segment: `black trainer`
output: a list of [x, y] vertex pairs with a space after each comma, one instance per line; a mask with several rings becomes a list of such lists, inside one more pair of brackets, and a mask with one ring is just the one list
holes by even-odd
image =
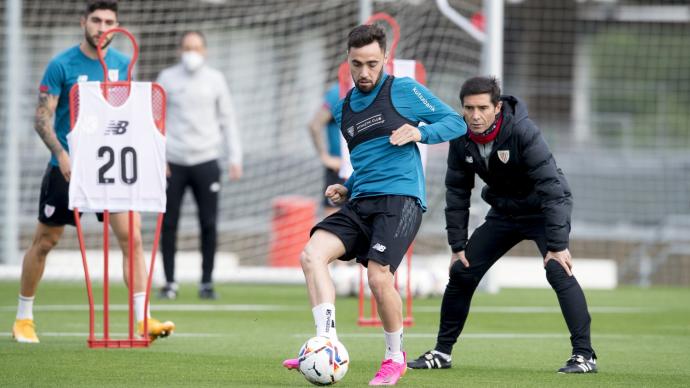
[[178, 293], [178, 288], [176, 284], [174, 284], [168, 283], [160, 289], [158, 295], [158, 299], [169, 300], [173, 300], [177, 299]]
[[581, 355], [572, 355], [567, 361], [564, 367], [560, 368], [557, 373], [597, 373], [596, 358], [585, 359], [585, 357]]
[[444, 369], [451, 368], [451, 361], [447, 359], [443, 356], [434, 352], [435, 351], [430, 350], [421, 355], [420, 357], [407, 363], [408, 368], [415, 369]]
[[214, 289], [212, 285], [208, 284], [202, 284], [204, 285], [200, 286], [199, 293], [199, 298], [202, 299], [211, 300], [215, 300], [219, 297], [218, 296]]

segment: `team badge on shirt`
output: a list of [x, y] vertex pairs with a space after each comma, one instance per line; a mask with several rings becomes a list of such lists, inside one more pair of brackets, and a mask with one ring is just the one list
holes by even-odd
[[119, 80], [119, 69], [109, 69], [108, 72], [108, 77], [109, 81], [114, 82]]
[[505, 164], [509, 161], [510, 155], [510, 151], [508, 150], [498, 150], [497, 153], [499, 160]]

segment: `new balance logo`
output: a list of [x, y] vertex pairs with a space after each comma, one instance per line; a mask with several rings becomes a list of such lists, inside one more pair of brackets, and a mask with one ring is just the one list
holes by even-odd
[[121, 135], [125, 133], [129, 124], [129, 121], [117, 120], [111, 120], [108, 124], [107, 128], [105, 132], [106, 135], [112, 134], [113, 135]]
[[386, 250], [386, 246], [383, 245], [379, 243], [377, 243], [371, 248], [382, 253], [383, 252]]

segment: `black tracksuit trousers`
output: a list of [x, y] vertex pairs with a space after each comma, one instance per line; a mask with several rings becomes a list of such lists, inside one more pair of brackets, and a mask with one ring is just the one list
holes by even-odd
[[201, 235], [202, 271], [201, 283], [211, 283], [217, 242], [217, 218], [220, 183], [220, 171], [217, 159], [192, 166], [185, 166], [169, 163], [170, 173], [168, 180], [166, 213], [163, 221], [161, 245], [166, 282], [175, 282], [175, 259], [178, 223], [183, 198], [187, 187], [191, 187], [198, 210], [198, 217]]
[[[440, 325], [435, 350], [450, 355], [452, 348], [461, 332], [467, 319], [472, 297], [482, 277], [497, 260], [522, 240], [534, 240], [543, 258], [548, 251], [543, 218], [524, 218], [518, 219], [490, 215], [482, 225], [474, 231], [468, 242], [465, 253], [470, 266], [466, 268], [459, 260], [451, 266], [449, 281], [442, 300]], [[591, 321], [584, 294], [575, 277], [568, 276], [562, 266], [555, 260], [549, 260], [545, 269], [547, 280], [556, 293], [562, 312], [571, 335], [572, 354], [584, 355], [587, 359], [594, 354], [590, 338], [590, 325]]]

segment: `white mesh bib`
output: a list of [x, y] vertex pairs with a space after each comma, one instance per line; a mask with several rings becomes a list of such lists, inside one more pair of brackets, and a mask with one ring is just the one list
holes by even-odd
[[99, 82], [79, 83], [79, 110], [76, 123], [67, 137], [69, 145], [72, 171], [69, 189], [69, 208], [86, 212], [123, 211], [164, 212], [166, 205], [166, 181], [165, 138], [155, 126], [151, 104], [151, 82], [132, 82], [129, 97], [121, 106], [113, 106], [104, 99]]

